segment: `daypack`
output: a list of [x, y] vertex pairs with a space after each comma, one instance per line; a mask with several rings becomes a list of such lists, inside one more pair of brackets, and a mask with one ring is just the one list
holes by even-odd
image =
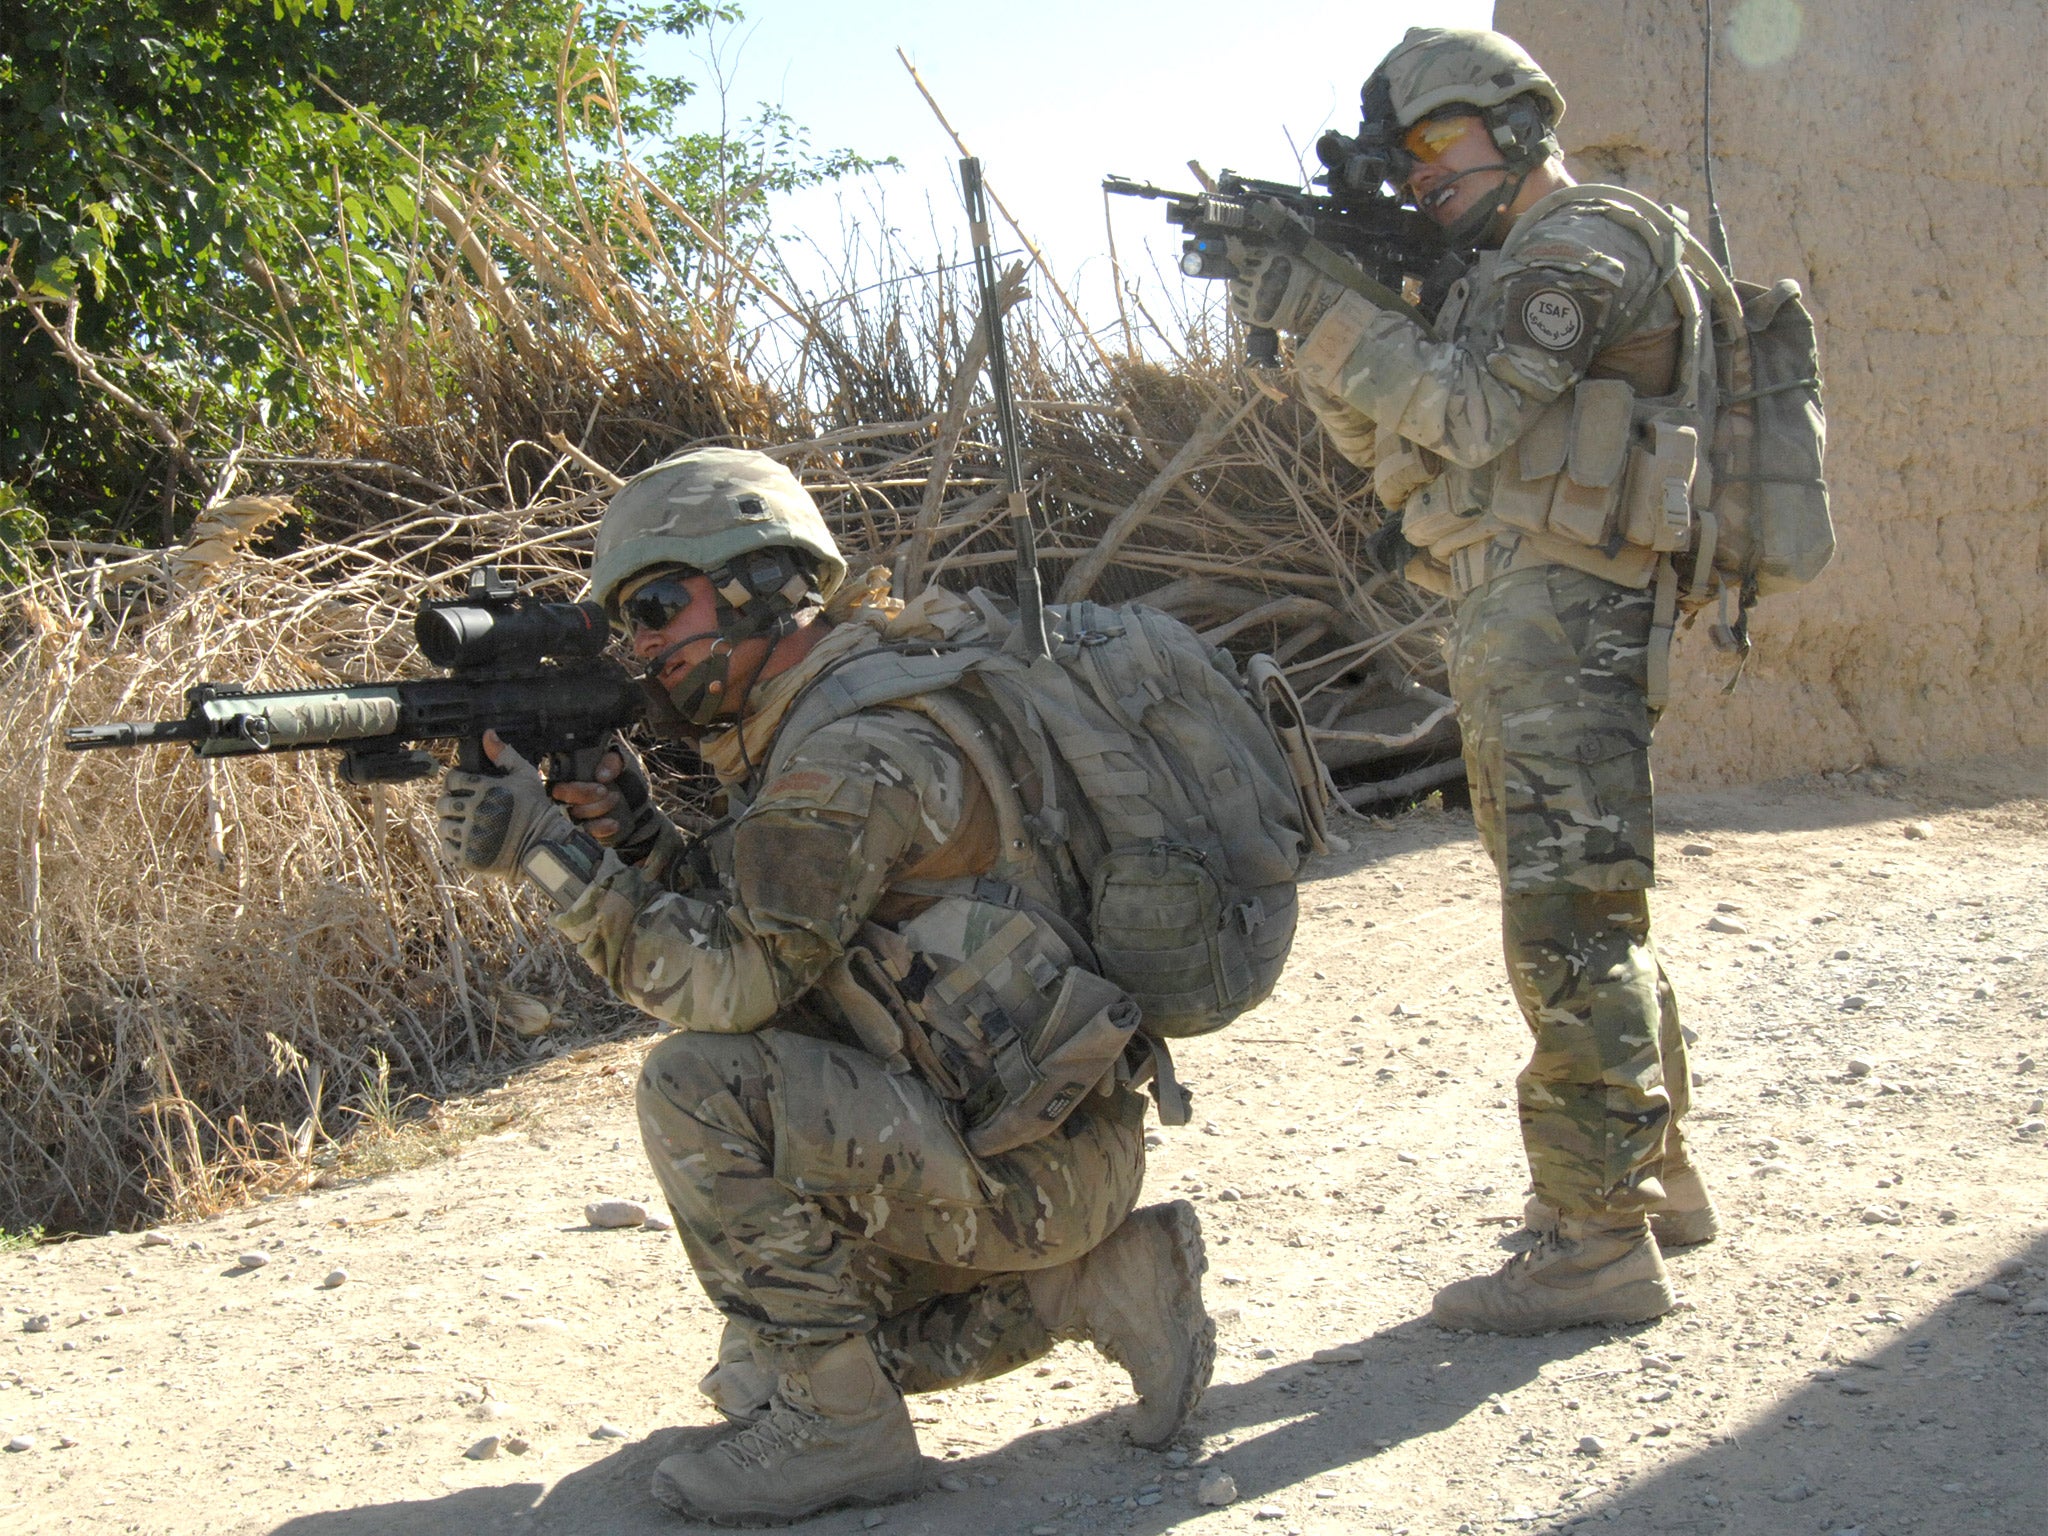
[[[1768, 287], [1732, 280], [1672, 211], [1627, 188], [1587, 184], [1554, 191], [1520, 220], [1501, 254], [1509, 258], [1548, 210], [1587, 202], [1643, 239], [1657, 259], [1680, 318], [1681, 353], [1673, 392], [1637, 398], [1622, 380], [1586, 379], [1542, 416], [1517, 447], [1514, 472], [1498, 477], [1493, 511], [1505, 524], [1615, 561], [1615, 578], [1657, 587], [1657, 627], [1667, 638], [1679, 606], [1694, 612], [1719, 597], [1723, 611], [1715, 642], [1745, 650], [1747, 611], [1759, 597], [1797, 589], [1817, 577], [1836, 548], [1824, 471], [1825, 425], [1814, 323], [1795, 280], [1783, 279]], [[1652, 700], [1662, 701], [1667, 645], [1653, 648]]]
[[1219, 1029], [1269, 996], [1288, 955], [1296, 921], [1296, 877], [1306, 849], [1321, 846], [1321, 789], [1312, 772], [1301, 772], [1299, 706], [1275, 667], [1262, 668], [1256, 692], [1227, 653], [1209, 646], [1178, 620], [1140, 603], [1049, 605], [1045, 616], [1052, 657], [1029, 662], [1008, 640], [1012, 627], [1000, 601], [977, 590], [955, 612], [979, 617], [939, 643], [898, 643], [858, 653], [815, 679], [790, 709], [767, 755], [771, 778], [803, 739], [828, 723], [883, 704], [914, 709], [936, 698], [947, 707], [925, 709], [977, 768], [995, 800], [1006, 858], [997, 874], [1022, 879], [1026, 839], [1048, 858], [1062, 890], [1046, 894], [1080, 924], [1102, 974], [1138, 1002], [1144, 1032], [1163, 1039]]

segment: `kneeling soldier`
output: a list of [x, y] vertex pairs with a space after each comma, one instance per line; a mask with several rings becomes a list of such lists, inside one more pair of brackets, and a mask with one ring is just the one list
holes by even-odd
[[651, 1052], [637, 1088], [642, 1137], [701, 1285], [727, 1321], [718, 1360], [701, 1389], [736, 1425], [726, 1437], [661, 1462], [654, 1495], [678, 1514], [721, 1522], [792, 1521], [840, 1503], [878, 1503], [916, 1490], [923, 1465], [902, 1395], [987, 1379], [1041, 1356], [1059, 1338], [1086, 1338], [1128, 1370], [1141, 1401], [1129, 1433], [1148, 1447], [1171, 1442], [1207, 1384], [1215, 1345], [1199, 1291], [1204, 1255], [1195, 1211], [1185, 1201], [1133, 1211], [1143, 1175], [1143, 1099], [1113, 1073], [1040, 1139], [977, 1157], [962, 1138], [962, 1111], [1003, 1092], [1002, 1065], [978, 1038], [980, 1018], [1022, 1031], [1081, 991], [1103, 1008], [1125, 1000], [1086, 968], [1087, 943], [1045, 893], [994, 882], [999, 820], [981, 771], [930, 715], [900, 706], [855, 709], [777, 753], [793, 705], [863, 652], [882, 646], [894, 606], [877, 593], [842, 592], [847, 569], [810, 497], [786, 468], [757, 453], [702, 448], [645, 472], [616, 493], [598, 531], [591, 593], [627, 632], [669, 729], [694, 736], [725, 786], [730, 816], [708, 836], [688, 841], [650, 801], [645, 775], [622, 748], [587, 782], [547, 786], [515, 753], [492, 744], [503, 777], [450, 772], [441, 802], [442, 837], [453, 858], [475, 873], [533, 879], [561, 909], [555, 922], [618, 995], [677, 1028]]

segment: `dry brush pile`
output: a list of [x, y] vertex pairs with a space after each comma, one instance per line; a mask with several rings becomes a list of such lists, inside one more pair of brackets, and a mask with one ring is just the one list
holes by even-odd
[[[771, 451], [810, 485], [853, 563], [888, 565], [896, 587], [1008, 583], [1008, 550], [975, 317], [952, 272], [920, 273], [888, 242], [850, 244], [848, 295], [812, 296], [676, 208], [692, 237], [686, 260], [662, 241], [656, 189], [622, 156], [569, 219], [552, 217], [486, 171], [421, 175], [435, 219], [410, 257], [418, 285], [399, 323], [366, 329], [354, 366], [319, 380], [323, 426], [317, 442], [258, 436], [204, 466], [217, 480], [210, 513], [180, 551], [64, 545], [0, 606], [0, 726], [18, 746], [20, 794], [0, 817], [0, 874], [16, 896], [0, 957], [0, 1227], [98, 1228], [217, 1204], [250, 1185], [305, 1180], [330, 1139], [387, 1102], [384, 1079], [433, 1095], [466, 1083], [485, 1061], [546, 1049], [549, 1024], [623, 1019], [522, 896], [450, 876], [431, 842], [431, 788], [340, 786], [322, 754], [201, 762], [179, 748], [69, 756], [58, 745], [65, 724], [182, 715], [184, 689], [200, 679], [285, 688], [413, 673], [411, 609], [489, 559], [542, 590], [573, 596], [595, 521], [618, 479], [691, 443], [718, 441]], [[1439, 614], [1359, 557], [1378, 517], [1357, 471], [1330, 452], [1302, 406], [1230, 365], [1222, 327], [1196, 319], [1155, 338], [1166, 366], [1102, 349], [1044, 271], [1012, 274], [1004, 290], [1049, 595], [1147, 599], [1235, 649], [1272, 651], [1306, 697], [1327, 758], [1360, 804], [1441, 782], [1456, 735], [1440, 693]]]

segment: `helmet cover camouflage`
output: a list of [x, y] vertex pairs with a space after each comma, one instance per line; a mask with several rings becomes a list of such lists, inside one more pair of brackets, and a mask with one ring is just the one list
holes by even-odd
[[633, 576], [654, 566], [680, 565], [708, 573], [753, 550], [787, 547], [806, 552], [818, 562], [816, 587], [828, 600], [844, 579], [847, 567], [812, 497], [788, 468], [760, 452], [710, 446], [689, 450], [640, 473], [615, 492], [597, 530], [588, 597], [611, 610], [622, 586]]
[[1516, 41], [1496, 31], [1469, 29], [1412, 28], [1374, 71], [1385, 80], [1398, 126], [1406, 128], [1444, 107], [1462, 103], [1483, 110], [1499, 106], [1519, 95], [1534, 94], [1544, 105], [1552, 127], [1562, 118], [1566, 107], [1561, 92], [1537, 62]]

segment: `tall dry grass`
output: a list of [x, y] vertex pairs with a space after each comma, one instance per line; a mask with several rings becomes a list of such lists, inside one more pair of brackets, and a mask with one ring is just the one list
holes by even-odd
[[[431, 842], [431, 787], [347, 788], [320, 753], [203, 763], [181, 749], [65, 755], [65, 724], [183, 714], [183, 689], [202, 679], [281, 688], [409, 674], [411, 609], [489, 559], [545, 590], [573, 596], [596, 519], [620, 478], [694, 442], [738, 443], [775, 453], [810, 486], [852, 561], [888, 564], [898, 588], [1007, 582], [1008, 550], [975, 317], [951, 252], [936, 261], [852, 227], [845, 294], [803, 293], [769, 248], [735, 249], [662, 196], [625, 154], [585, 176], [581, 204], [556, 218], [486, 168], [420, 166], [424, 208], [407, 303], [389, 320], [362, 314], [357, 351], [316, 374], [322, 428], [314, 441], [259, 433], [204, 467], [218, 478], [208, 521], [185, 552], [53, 546], [49, 572], [0, 598], [0, 730], [19, 747], [21, 793], [0, 810], [0, 886], [15, 896], [0, 952], [0, 1226], [93, 1229], [216, 1206], [250, 1187], [305, 1179], [324, 1141], [398, 1090], [443, 1094], [486, 1060], [519, 1052], [536, 1016], [625, 1021], [520, 894], [450, 876]], [[1239, 372], [1222, 325], [1196, 316], [1158, 338], [1166, 366], [1102, 347], [1017, 274], [1004, 292], [1049, 590], [1062, 599], [1147, 597], [1225, 644], [1274, 652], [1307, 696], [1334, 764], [1382, 778], [1445, 751], [1435, 611], [1365, 568], [1358, 551], [1378, 520], [1358, 472], [1331, 453], [1298, 401]], [[312, 538], [277, 543], [251, 490], [288, 494], [309, 516]]]

